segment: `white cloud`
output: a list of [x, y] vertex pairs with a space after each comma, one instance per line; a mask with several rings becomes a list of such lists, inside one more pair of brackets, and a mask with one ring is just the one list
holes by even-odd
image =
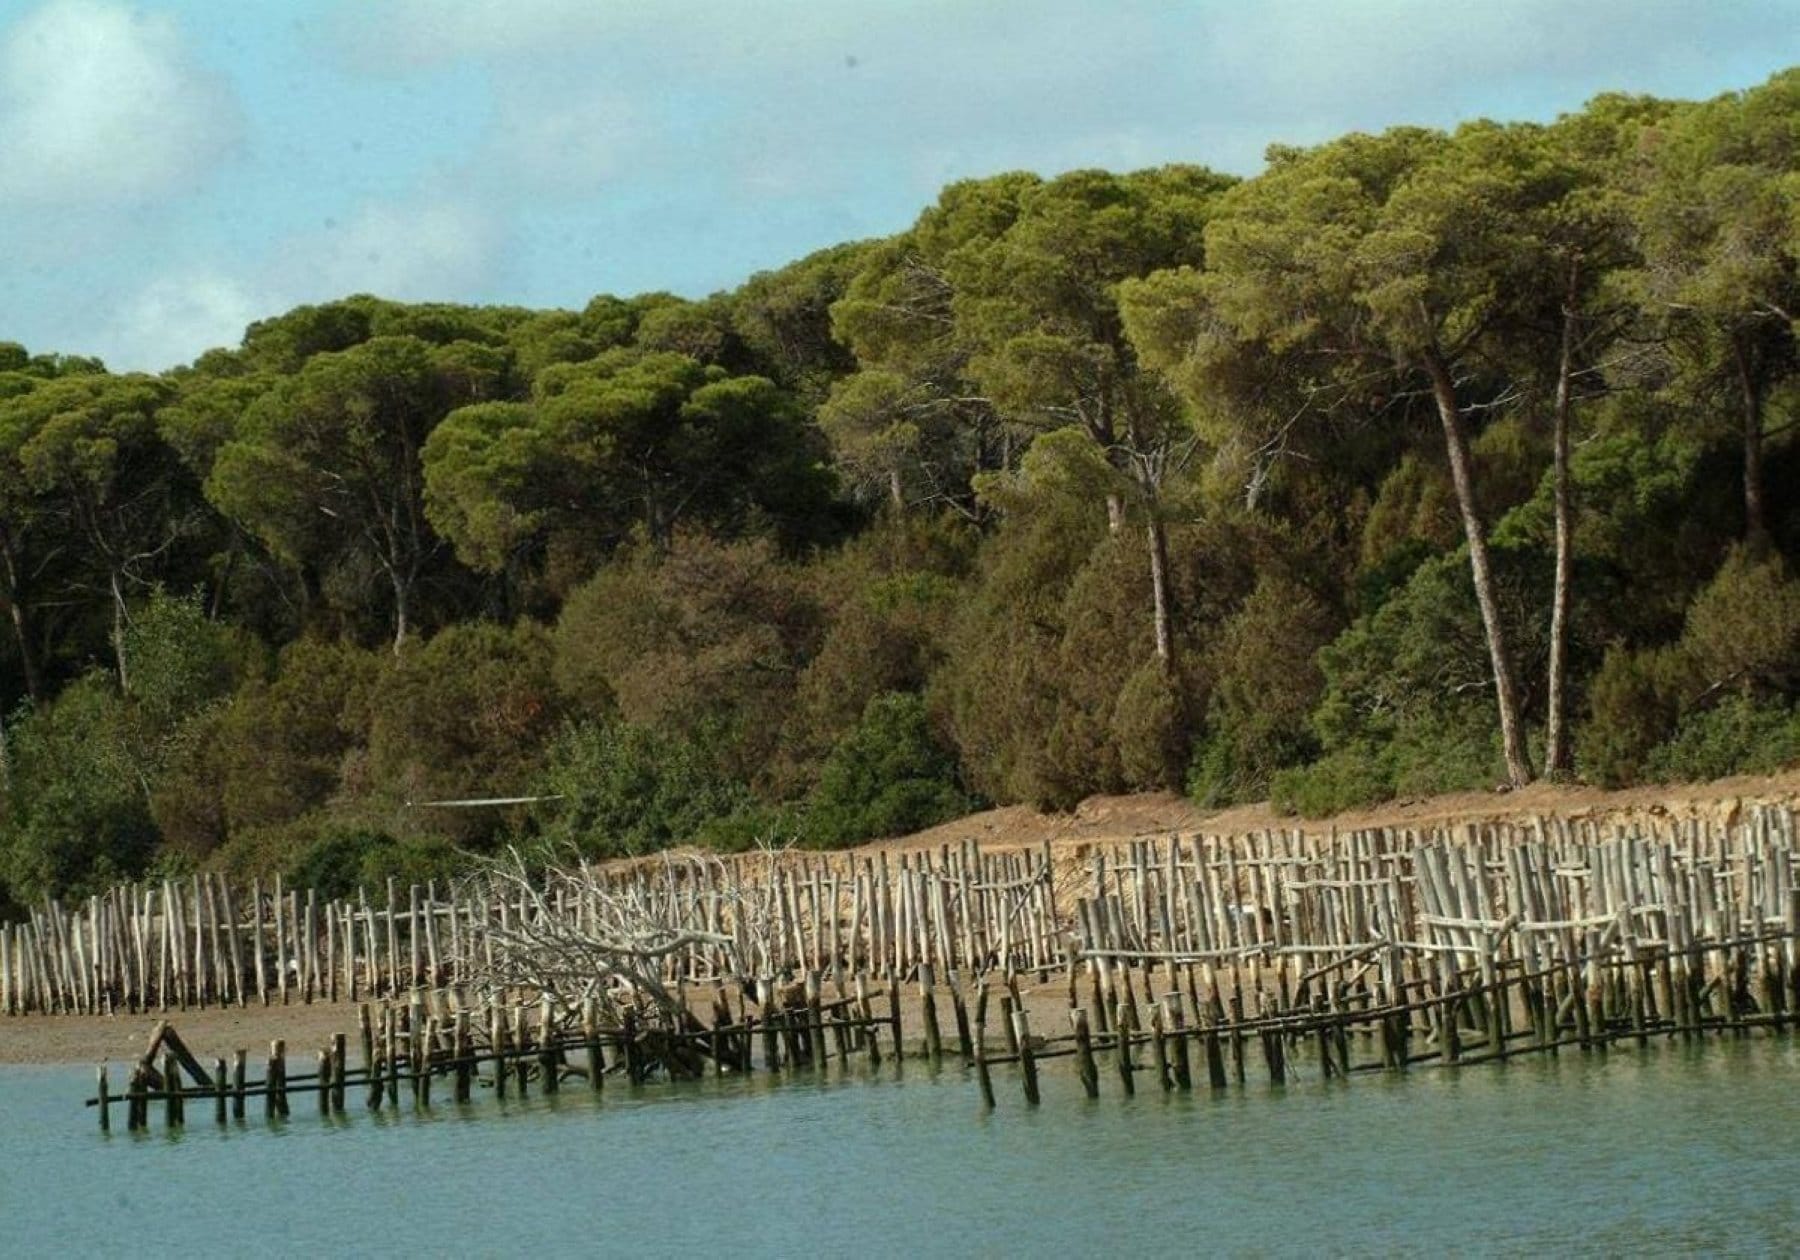
[[518, 92], [504, 97], [477, 165], [493, 172], [515, 193], [521, 185], [533, 191], [564, 195], [579, 195], [599, 191], [624, 170], [641, 137], [652, 133], [654, 124], [641, 109], [621, 95], [603, 93], [569, 99], [540, 92]]
[[362, 292], [402, 300], [448, 299], [481, 286], [488, 276], [496, 242], [493, 224], [486, 214], [459, 203], [443, 201], [414, 204], [376, 203], [366, 205], [344, 223], [282, 244], [271, 264], [268, 287], [283, 300], [315, 300]]
[[488, 57], [559, 48], [588, 41], [614, 27], [631, 24], [632, 4], [614, 4], [604, 0], [446, 0], [348, 0], [338, 10], [335, 37], [353, 62], [366, 68], [424, 67], [468, 56]]
[[233, 147], [241, 127], [238, 107], [226, 83], [193, 61], [173, 20], [100, 0], [53, 0], [12, 25], [0, 41], [0, 202], [92, 204], [150, 201], [190, 187]]
[[344, 224], [279, 240], [266, 258], [249, 260], [236, 270], [205, 266], [177, 269], [154, 278], [123, 302], [93, 346], [115, 370], [159, 370], [192, 360], [209, 348], [237, 346], [247, 325], [304, 303], [334, 300], [359, 292], [404, 301], [465, 301], [491, 279], [497, 237], [487, 217], [456, 203], [422, 204], [373, 203], [364, 206]]
[[105, 357], [114, 366], [161, 368], [190, 360], [205, 348], [237, 344], [248, 323], [273, 313], [261, 307], [255, 294], [236, 279], [215, 271], [202, 270], [157, 278], [125, 303], [115, 322]]

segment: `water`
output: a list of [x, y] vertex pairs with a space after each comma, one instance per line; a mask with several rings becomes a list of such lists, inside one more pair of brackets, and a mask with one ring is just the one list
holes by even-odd
[[1065, 1071], [1046, 1074], [1044, 1107], [1028, 1111], [1010, 1074], [997, 1075], [1000, 1109], [984, 1116], [974, 1084], [958, 1067], [932, 1072], [916, 1062], [872, 1079], [723, 1082], [498, 1102], [486, 1096], [471, 1106], [320, 1120], [309, 1096], [296, 1096], [291, 1121], [215, 1128], [205, 1107], [184, 1134], [124, 1134], [100, 1135], [79, 1100], [91, 1091], [91, 1072], [64, 1068], [0, 1069], [0, 1250], [9, 1255], [326, 1255], [388, 1253], [727, 1255], [1113, 1254], [1127, 1248], [1169, 1254], [1484, 1254], [1795, 1253], [1800, 1243], [1791, 1196], [1800, 1172], [1800, 1043], [1756, 1040], [1531, 1061], [1442, 1072], [1176, 1096], [1149, 1089], [1126, 1101], [1106, 1076], [1100, 1101], [1088, 1102]]

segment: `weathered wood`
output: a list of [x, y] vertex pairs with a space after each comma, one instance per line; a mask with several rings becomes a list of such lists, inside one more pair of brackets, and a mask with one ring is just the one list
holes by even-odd
[[1020, 1006], [1012, 1012], [1011, 1025], [1019, 1046], [1018, 1059], [1020, 1064], [1025, 1096], [1028, 1103], [1035, 1106], [1041, 1102], [1035, 1056], [1035, 1049], [1030, 1031], [1028, 1013]]
[[1088, 1098], [1098, 1098], [1098, 1072], [1093, 1053], [1087, 1008], [1077, 1008], [1070, 1013], [1076, 1048], [1079, 1078]]

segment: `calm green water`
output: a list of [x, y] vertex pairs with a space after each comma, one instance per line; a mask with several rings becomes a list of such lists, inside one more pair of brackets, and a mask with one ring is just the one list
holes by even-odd
[[722, 1255], [1115, 1254], [1127, 1247], [1161, 1253], [1495, 1254], [1790, 1253], [1799, 1252], [1800, 1044], [1760, 1040], [1506, 1065], [1225, 1093], [1084, 1100], [1071, 1076], [1048, 1075], [1043, 1108], [1028, 1112], [1010, 1075], [997, 1078], [1001, 1107], [984, 1116], [974, 1084], [957, 1068], [933, 1073], [916, 1063], [871, 1079], [715, 1083], [497, 1102], [322, 1121], [297, 1099], [290, 1122], [216, 1129], [207, 1115], [181, 1135], [99, 1135], [80, 1101], [92, 1084], [87, 1070], [0, 1068], [0, 1252], [9, 1255], [329, 1255], [375, 1253]]

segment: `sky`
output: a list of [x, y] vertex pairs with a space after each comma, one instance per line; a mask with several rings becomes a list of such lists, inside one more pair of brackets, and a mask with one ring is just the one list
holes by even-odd
[[1450, 126], [1472, 117], [1547, 120], [1608, 89], [1697, 98], [1751, 86], [1800, 60], [1799, 0], [623, 0], [0, 0], [0, 337], [36, 350], [100, 355], [116, 370], [160, 370], [240, 339], [245, 324], [305, 303], [366, 291], [397, 299], [579, 307], [597, 292], [707, 294], [836, 242], [900, 231], [952, 180], [1009, 170], [1130, 169], [1180, 160], [1252, 175], [1270, 142], [1303, 144], [1399, 124]]

